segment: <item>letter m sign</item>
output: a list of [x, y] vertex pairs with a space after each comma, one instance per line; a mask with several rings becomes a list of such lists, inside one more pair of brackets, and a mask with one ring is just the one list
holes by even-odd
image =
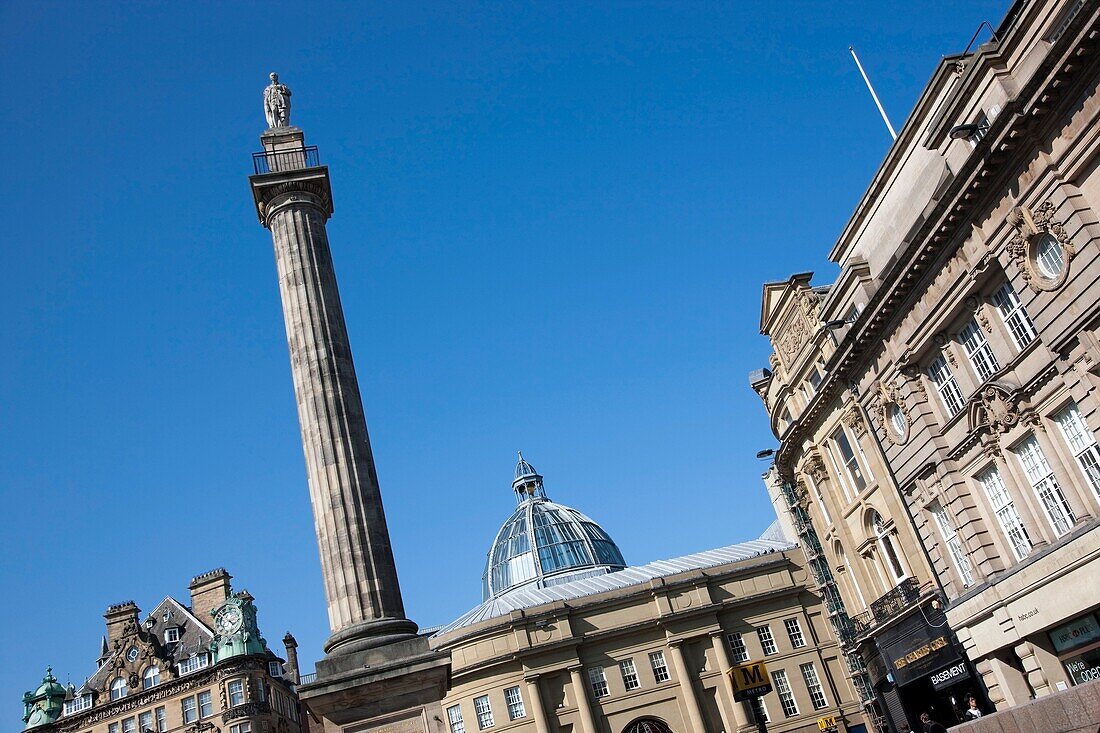
[[733, 667], [728, 672], [734, 692], [734, 700], [742, 701], [767, 694], [772, 688], [766, 667], [763, 662], [756, 662]]

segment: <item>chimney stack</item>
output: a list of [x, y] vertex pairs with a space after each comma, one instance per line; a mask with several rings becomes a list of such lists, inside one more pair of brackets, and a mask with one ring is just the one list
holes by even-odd
[[131, 600], [109, 606], [105, 613], [107, 636], [105, 641], [113, 648], [115, 641], [137, 630], [138, 619], [141, 609]]
[[189, 586], [191, 597], [191, 611], [202, 623], [212, 627], [211, 611], [229, 598], [231, 589], [230, 585], [231, 575], [223, 568], [219, 568], [194, 577]]
[[291, 680], [295, 684], [299, 684], [300, 678], [299, 666], [297, 652], [297, 641], [288, 631], [283, 639], [283, 641], [287, 656], [286, 669]]

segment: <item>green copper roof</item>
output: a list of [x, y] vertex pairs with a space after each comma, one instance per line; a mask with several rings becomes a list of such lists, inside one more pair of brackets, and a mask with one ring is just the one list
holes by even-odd
[[47, 667], [46, 673], [41, 684], [34, 693], [28, 692], [24, 694], [23, 699], [25, 710], [23, 718], [25, 725], [25, 730], [52, 723], [61, 715], [66, 694], [66, 690], [56, 679], [52, 674], [52, 668]]

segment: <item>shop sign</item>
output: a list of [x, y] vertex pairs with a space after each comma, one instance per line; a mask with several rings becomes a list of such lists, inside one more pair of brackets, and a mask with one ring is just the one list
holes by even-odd
[[758, 697], [771, 692], [772, 688], [765, 663], [761, 662], [756, 662], [733, 667], [729, 670], [728, 674], [734, 689], [734, 700], [739, 702], [754, 697]]
[[954, 684], [959, 681], [969, 678], [970, 675], [965, 662], [961, 661], [953, 665], [930, 675], [929, 678], [935, 690], [939, 691]]
[[1082, 684], [1100, 679], [1100, 647], [1064, 661], [1065, 668], [1075, 684]]
[[1093, 614], [1087, 614], [1049, 632], [1048, 634], [1054, 647], [1057, 652], [1062, 652], [1085, 645], [1100, 639], [1100, 625]]

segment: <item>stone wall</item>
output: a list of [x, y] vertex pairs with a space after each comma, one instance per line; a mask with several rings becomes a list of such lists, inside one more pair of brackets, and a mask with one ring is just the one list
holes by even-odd
[[1017, 706], [952, 728], [952, 733], [1084, 733], [1096, 733], [1100, 728], [1100, 681], [1094, 681]]

